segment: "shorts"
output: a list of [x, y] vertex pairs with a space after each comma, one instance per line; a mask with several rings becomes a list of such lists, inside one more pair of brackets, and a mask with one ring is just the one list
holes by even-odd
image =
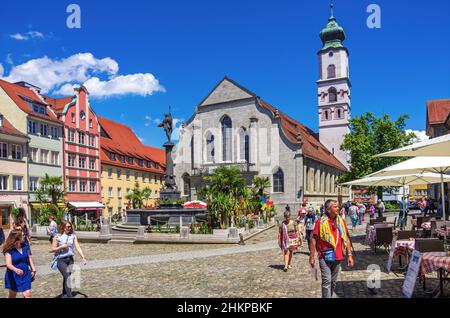
[[356, 215], [351, 217], [352, 226], [355, 227], [357, 224], [358, 220], [358, 216]]

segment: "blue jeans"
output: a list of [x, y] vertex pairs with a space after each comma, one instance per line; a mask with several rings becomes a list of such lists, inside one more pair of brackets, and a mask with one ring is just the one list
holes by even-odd
[[362, 219], [363, 211], [364, 210], [360, 209], [359, 218], [358, 216], [359, 220], [359, 225], [362, 225]]

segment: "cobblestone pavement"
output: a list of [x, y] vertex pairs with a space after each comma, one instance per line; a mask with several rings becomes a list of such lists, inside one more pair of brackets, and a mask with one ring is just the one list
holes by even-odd
[[[82, 246], [91, 261], [86, 268], [81, 265], [80, 284], [73, 289], [79, 293], [76, 297], [170, 297], [181, 298], [214, 297], [321, 297], [320, 280], [316, 281], [312, 278], [305, 247], [293, 257], [293, 269], [286, 273], [282, 271], [282, 254], [276, 244], [277, 232], [275, 227], [252, 238], [245, 246], [233, 245], [166, 245], [162, 244], [142, 245], [115, 244], [111, 245], [86, 244]], [[363, 236], [354, 237], [354, 246], [356, 253], [356, 267], [350, 270], [343, 266], [339, 279], [335, 297], [402, 297], [400, 289], [404, 280], [404, 275], [385, 272], [384, 268], [387, 261], [387, 255], [380, 250], [376, 255], [363, 244]], [[41, 273], [33, 284], [33, 297], [56, 297], [61, 293], [62, 279], [59, 272], [48, 270], [51, 256], [48, 252], [49, 245], [42, 243], [33, 246], [33, 252]], [[381, 288], [376, 296], [368, 292], [366, 282], [370, 274], [366, 268], [371, 264], [378, 264], [381, 268]], [[422, 291], [421, 284], [417, 283], [416, 290], [416, 297], [426, 297]], [[429, 287], [436, 286], [437, 280], [431, 278], [426, 281]], [[363, 234], [365, 226], [357, 228], [356, 233]], [[0, 279], [0, 284], [4, 285], [2, 272]], [[6, 290], [0, 296], [6, 297]], [[447, 287], [447, 296], [450, 292]]]

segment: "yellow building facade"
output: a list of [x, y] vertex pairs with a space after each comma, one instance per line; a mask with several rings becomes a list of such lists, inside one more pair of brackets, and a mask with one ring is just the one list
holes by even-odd
[[101, 182], [102, 186], [102, 202], [105, 206], [103, 214], [104, 218], [117, 214], [121, 215], [128, 208], [132, 207], [130, 202], [126, 197], [134, 189], [136, 182], [139, 184], [140, 191], [148, 187], [150, 190], [150, 199], [143, 201], [144, 206], [154, 206], [155, 200], [159, 198], [159, 194], [163, 185], [163, 175], [141, 170], [133, 169], [106, 164], [102, 164]]
[[428, 196], [428, 185], [410, 185], [409, 187], [410, 201], [413, 201], [421, 199], [426, 196]]
[[127, 195], [131, 193], [137, 182], [141, 191], [146, 188], [150, 188], [150, 195], [149, 199], [143, 199], [143, 206], [154, 206], [155, 200], [159, 198], [163, 183], [165, 171], [165, 150], [144, 145], [129, 127], [105, 118], [98, 117], [101, 128], [100, 152], [101, 168], [101, 184], [102, 202], [104, 206], [103, 216], [108, 217], [116, 214], [123, 215], [126, 210], [132, 208], [131, 202], [127, 199]]

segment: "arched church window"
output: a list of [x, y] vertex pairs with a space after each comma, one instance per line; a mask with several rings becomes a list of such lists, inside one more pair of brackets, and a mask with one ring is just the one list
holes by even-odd
[[338, 119], [342, 119], [343, 117], [343, 110], [340, 108], [339, 107], [336, 111], [336, 118]]
[[274, 175], [273, 173], [273, 192], [284, 192], [284, 174], [281, 168], [280, 167]]
[[248, 132], [245, 128], [241, 128], [239, 135], [240, 156], [240, 160], [244, 160], [248, 163], [250, 160], [250, 137]]
[[225, 116], [222, 120], [221, 122], [222, 134], [222, 160], [225, 161], [231, 161], [232, 159], [232, 121], [229, 116]]
[[336, 76], [336, 68], [334, 64], [330, 64], [332, 65], [329, 65], [327, 69], [328, 73], [328, 78], [335, 78]]
[[337, 92], [336, 88], [332, 87], [331, 87], [328, 92], [329, 94], [329, 101], [330, 103], [335, 102], [337, 102]]
[[206, 138], [206, 145], [207, 159], [206, 157], [207, 162], [214, 162], [215, 154], [214, 135], [213, 135], [210, 133], [209, 132]]

